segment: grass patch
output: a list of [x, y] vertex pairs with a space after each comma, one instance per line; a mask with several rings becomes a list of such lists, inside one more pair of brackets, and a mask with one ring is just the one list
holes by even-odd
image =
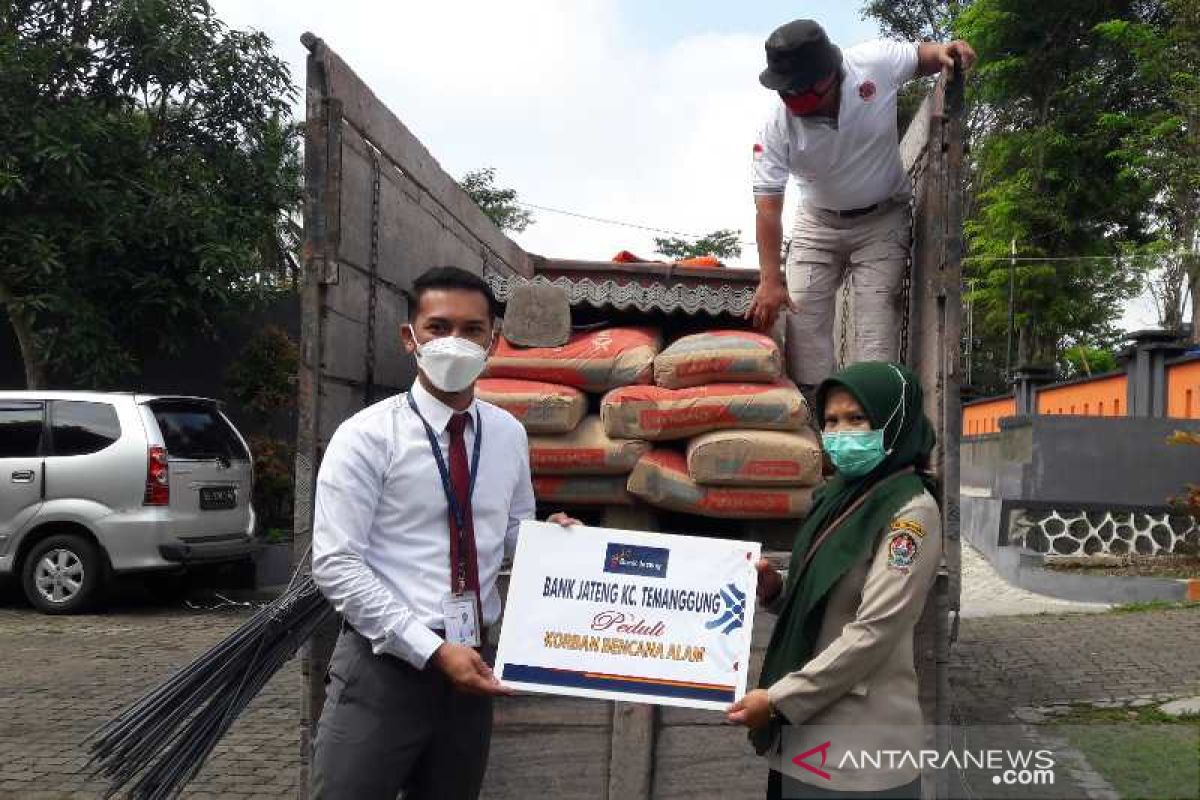
[[1109, 612], [1119, 614], [1178, 609], [1200, 609], [1200, 602], [1192, 601], [1170, 601], [1157, 600], [1117, 605], [1111, 608]]
[[1092, 767], [1103, 776], [1122, 798], [1195, 798], [1200, 796], [1197, 774], [1200, 769], [1200, 716], [1170, 717], [1154, 707], [1101, 709], [1088, 706], [1076, 706], [1047, 724], [1085, 755]]
[[1048, 570], [1086, 575], [1175, 578], [1200, 578], [1200, 555], [1190, 554], [1168, 554], [1152, 556], [1129, 554], [1121, 557], [1055, 557], [1047, 559], [1044, 568]]

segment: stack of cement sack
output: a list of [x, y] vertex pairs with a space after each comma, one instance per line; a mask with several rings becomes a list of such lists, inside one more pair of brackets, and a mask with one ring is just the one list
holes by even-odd
[[628, 479], [628, 491], [650, 504], [667, 509], [713, 517], [746, 519], [804, 517], [811, 506], [811, 488], [821, 480], [821, 448], [808, 426], [809, 411], [797, 387], [782, 377], [782, 360], [778, 347], [771, 338], [746, 331], [713, 331], [683, 337], [656, 356], [653, 373], [656, 386], [630, 386], [611, 390], [603, 399], [600, 415], [609, 438], [627, 438], [663, 443], [641, 457]]
[[628, 327], [573, 334], [564, 346], [520, 348], [502, 339], [489, 362], [486, 377], [477, 383], [477, 396], [513, 413], [528, 430], [534, 490], [539, 501], [552, 506], [625, 505], [632, 501], [626, 487], [629, 473], [651, 446], [639, 437], [609, 437], [598, 415], [587, 416], [589, 404], [585, 391], [599, 395], [615, 388], [651, 384], [655, 359], [661, 348], [660, 334], [649, 328]]

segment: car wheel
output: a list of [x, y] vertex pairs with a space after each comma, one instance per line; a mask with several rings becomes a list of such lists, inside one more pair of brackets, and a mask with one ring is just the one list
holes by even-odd
[[77, 613], [87, 608], [95, 599], [104, 581], [103, 561], [95, 545], [84, 537], [72, 534], [52, 535], [36, 544], [25, 559], [22, 571], [22, 586], [29, 601], [42, 612], [52, 614]]

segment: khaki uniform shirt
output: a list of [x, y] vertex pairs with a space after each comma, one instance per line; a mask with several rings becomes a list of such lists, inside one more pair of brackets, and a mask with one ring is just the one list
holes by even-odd
[[[837, 769], [846, 751], [921, 750], [924, 741], [914, 735], [923, 723], [914, 664], [913, 634], [942, 558], [941, 515], [933, 496], [924, 491], [900, 509], [875, 545], [830, 589], [813, 659], [768, 688], [769, 701], [794, 726], [768, 755], [772, 769], [780, 769], [782, 740], [788, 743], [788, 759], [831, 740], [823, 770], [831, 776], [829, 780], [802, 769], [795, 777], [826, 789], [845, 791], [879, 791], [908, 783], [920, 775], [912, 763], [857, 769], [847, 761], [845, 769]], [[820, 766], [819, 754], [806, 759], [807, 763]], [[844, 731], [860, 725], [850, 736]]]

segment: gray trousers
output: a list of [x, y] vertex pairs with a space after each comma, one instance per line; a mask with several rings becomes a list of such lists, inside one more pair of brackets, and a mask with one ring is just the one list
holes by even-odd
[[[311, 795], [314, 800], [396, 800], [402, 791], [405, 800], [473, 800], [479, 796], [487, 763], [492, 723], [492, 698], [455, 691], [442, 673], [430, 664], [422, 671], [399, 659], [373, 654], [369, 641], [347, 626], [339, 636], [327, 675], [326, 699], [316, 731], [313, 757]], [[484, 656], [490, 664], [494, 655], [485, 648]]]
[[872, 213], [848, 219], [802, 205], [798, 209], [786, 271], [787, 289], [800, 310], [787, 316], [787, 357], [789, 377], [802, 386], [818, 385], [836, 369], [835, 305], [839, 300], [838, 290], [846, 279], [853, 282], [853, 316], [846, 362], [895, 360], [898, 356], [900, 325], [900, 292], [911, 236], [909, 204], [889, 200]]

